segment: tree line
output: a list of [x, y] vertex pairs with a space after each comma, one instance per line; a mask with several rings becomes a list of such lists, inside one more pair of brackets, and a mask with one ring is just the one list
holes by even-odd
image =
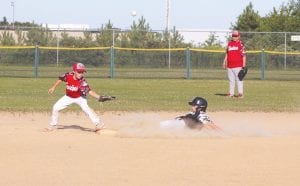
[[[110, 20], [95, 31], [85, 30], [82, 37], [78, 38], [70, 35], [66, 30], [61, 34], [60, 43], [60, 47], [109, 47], [113, 45], [119, 47], [144, 48], [168, 48], [169, 44], [174, 48], [189, 47], [211, 49], [222, 49], [223, 46], [216, 33], [212, 32], [204, 42], [197, 45], [190, 42], [185, 42], [183, 36], [177, 31], [175, 26], [172, 30], [164, 30], [160, 32], [152, 30], [149, 24], [144, 17], [140, 17], [137, 22], [133, 21], [130, 31], [114, 30], [114, 25]], [[230, 29], [239, 30], [242, 34], [242, 38], [248, 49], [252, 49], [263, 48], [269, 50], [281, 50], [283, 46], [284, 34], [250, 34], [253, 33], [263, 33], [270, 32], [277, 33], [284, 32], [293, 33], [300, 32], [300, 0], [290, 0], [285, 5], [284, 3], [277, 9], [275, 8], [265, 16], [260, 16], [258, 11], [254, 10], [253, 4], [250, 2], [238, 17], [236, 22], [230, 26]], [[6, 16], [0, 23], [0, 27], [5, 30], [0, 35], [0, 44], [3, 46], [19, 46], [34, 45], [38, 44], [42, 46], [56, 46], [57, 39], [51, 30], [33, 22], [14, 22], [14, 35], [6, 29], [12, 28], [12, 23], [7, 22]], [[289, 43], [288, 50], [293, 51], [299, 50], [299, 43]], [[114, 32], [114, 41], [112, 41], [112, 36]], [[27, 32], [23, 32], [24, 28]]]
[[[58, 43], [60, 47], [82, 48], [91, 47], [110, 47], [112, 46], [126, 48], [167, 48], [170, 46], [173, 48], [196, 48], [214, 50], [224, 50], [224, 44], [218, 37], [217, 33], [211, 32], [208, 38], [202, 43], [195, 44], [191, 42], [186, 42], [183, 35], [174, 27], [170, 30], [162, 30], [160, 31], [152, 30], [149, 24], [144, 17], [140, 17], [138, 20], [133, 22], [129, 30], [116, 29], [110, 20], [106, 23], [96, 30], [85, 30], [82, 37], [78, 37], [72, 36], [69, 32], [64, 30], [60, 32], [59, 42], [56, 36], [57, 32], [48, 28], [33, 22], [16, 22], [13, 24], [8, 22], [5, 16], [0, 23], [0, 46], [49, 46], [56, 47]], [[260, 16], [258, 12], [254, 8], [252, 3], [249, 3], [237, 18], [236, 22], [229, 26], [231, 30], [240, 30], [242, 39], [245, 44], [247, 50], [263, 50], [296, 52], [300, 52], [300, 42], [296, 42], [289, 39], [291, 35], [300, 35], [300, 0], [290, 0], [285, 5], [284, 3], [277, 9], [275, 8], [265, 16]], [[144, 66], [156, 68], [168, 67], [168, 63], [169, 55], [168, 51], [162, 52], [145, 52], [136, 50], [128, 51], [116, 50], [114, 53], [117, 66], [135, 67]], [[80, 51], [76, 50], [72, 51], [65, 50], [59, 52], [59, 59], [60, 63], [67, 65], [73, 61], [78, 61], [95, 66], [109, 66], [111, 57], [110, 50], [98, 50]], [[34, 54], [32, 49], [0, 49], [0, 64], [26, 64], [31, 65], [34, 60]], [[208, 68], [214, 68], [219, 65], [223, 58], [224, 53], [196, 52], [191, 52], [191, 67]], [[39, 64], [52, 64], [56, 62], [58, 54], [56, 50], [39, 50]], [[179, 68], [185, 68], [186, 55], [185, 51], [175, 52], [172, 51], [172, 65]], [[284, 59], [283, 55], [277, 56], [268, 56], [268, 69], [271, 65], [277, 68], [282, 68]], [[252, 67], [260, 68], [261, 54], [250, 54], [246, 56]], [[299, 55], [294, 55], [287, 58], [288, 65], [293, 68], [295, 67], [299, 68]], [[227, 39], [230, 39], [230, 33]]]

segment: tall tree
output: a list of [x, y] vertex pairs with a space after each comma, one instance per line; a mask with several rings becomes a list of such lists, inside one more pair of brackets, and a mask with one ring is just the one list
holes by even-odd
[[[103, 26], [102, 24], [101, 30], [100, 28], [99, 33], [96, 34], [96, 42], [98, 46], [105, 47], [109, 47], [113, 45], [113, 38], [116, 41], [118, 37], [119, 34], [118, 33], [113, 31], [113, 25], [110, 20]], [[114, 37], [113, 35], [114, 33]]]
[[92, 33], [89, 31], [84, 31], [83, 33], [83, 37], [80, 37], [78, 40], [78, 46], [81, 47], [93, 47], [95, 45], [93, 39]]
[[151, 31], [149, 24], [149, 22], [148, 24], [143, 16], [138, 20], [138, 22], [136, 25], [135, 20], [133, 23], [131, 27], [131, 32], [128, 33], [128, 39], [130, 42], [130, 46], [136, 48], [146, 48], [147, 46], [147, 40], [148, 42], [147, 34], [148, 32], [152, 32]]
[[[300, 32], [300, 0], [294, 1], [295, 0], [290, 0], [285, 6], [284, 2], [279, 8], [280, 9], [273, 8], [272, 12], [271, 12], [265, 16], [262, 20], [261, 30], [267, 32], [296, 32]], [[262, 37], [266, 38], [260, 40], [264, 40], [267, 42], [261, 42], [271, 50], [276, 50], [281, 51], [285, 50], [285, 35], [281, 33], [273, 33], [271, 36], [271, 33], [267, 37], [266, 34]], [[293, 42], [292, 42], [288, 40], [288, 45], [287, 50], [290, 51], [299, 50], [299, 43]], [[268, 45], [266, 44], [269, 43]]]
[[263, 26], [266, 31], [280, 32], [299, 32], [300, 30], [300, 0], [294, 1], [295, 0], [291, 0], [286, 4], [288, 5], [282, 4], [278, 10], [274, 9], [273, 7], [273, 11], [266, 16]]
[[37, 27], [33, 27], [28, 31], [26, 36], [25, 39], [25, 44], [28, 45], [35, 45], [37, 44], [43, 46], [50, 46], [54, 43], [54, 39], [53, 34], [49, 29], [45, 28]]
[[185, 47], [188, 45], [184, 44], [184, 37], [180, 34], [178, 30], [177, 31], [175, 25], [173, 28], [173, 34], [171, 38], [171, 43], [174, 48], [179, 47], [177, 48], [181, 47]]
[[261, 17], [259, 16], [258, 12], [253, 9], [253, 6], [251, 2], [250, 2], [248, 6], [244, 9], [242, 14], [238, 16], [238, 18], [237, 22], [233, 25], [232, 24], [232, 29], [236, 30], [245, 31], [256, 31], [259, 29], [260, 25], [260, 21]]
[[184, 43], [184, 38], [176, 28], [175, 26], [174, 26], [172, 31], [164, 30], [164, 31], [162, 35], [162, 40], [160, 48], [165, 48], [169, 47], [169, 40], [170, 38], [170, 43], [172, 48], [178, 48], [182, 47], [183, 48], [191, 45], [189, 44]]
[[280, 9], [278, 10], [277, 11], [274, 7], [273, 10], [273, 11], [267, 15], [264, 19], [262, 26], [262, 30], [264, 31], [273, 32], [282, 32], [287, 30], [288, 25], [289, 9], [285, 6], [282, 5]]
[[207, 40], [205, 40], [203, 44], [200, 46], [207, 49], [222, 49], [222, 43], [219, 39], [218, 41], [218, 36], [214, 33], [210, 33], [210, 35], [209, 35]]
[[3, 21], [0, 22], [0, 26], [6, 26], [10, 23], [7, 22], [7, 18], [5, 17], [3, 17]]
[[291, 14], [290, 14], [293, 19], [290, 22], [291, 29], [289, 30], [292, 30], [296, 32], [300, 32], [300, 0], [295, 1], [291, 0], [293, 1], [290, 1], [289, 6], [291, 10]]
[[69, 36], [69, 34], [65, 31], [61, 33], [60, 46], [65, 47], [75, 47], [77, 46], [77, 42], [75, 37]]

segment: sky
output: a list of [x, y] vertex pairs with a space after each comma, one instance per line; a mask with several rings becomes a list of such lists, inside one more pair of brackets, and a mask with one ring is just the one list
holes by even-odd
[[[137, 21], [143, 15], [152, 30], [162, 30], [166, 28], [166, 0], [43, 0], [1, 0], [0, 13], [0, 20], [6, 17], [9, 23], [14, 20], [20, 22], [34, 22], [38, 24], [53, 24], [57, 25], [64, 24], [83, 24], [87, 25], [91, 28], [98, 28], [105, 24], [110, 20], [115, 28], [129, 29], [133, 21]], [[249, 3], [252, 2], [254, 10], [258, 11], [259, 15], [264, 16], [272, 11], [274, 6], [277, 10], [283, 3], [286, 4], [290, 0], [270, 0], [266, 1], [262, 0], [170, 0], [169, 20], [171, 29], [174, 25], [178, 29], [207, 29], [228, 30], [232, 23], [236, 22], [238, 17]], [[136, 16], [131, 15], [133, 11], [136, 11]], [[10, 3], [13, 2], [14, 6]]]

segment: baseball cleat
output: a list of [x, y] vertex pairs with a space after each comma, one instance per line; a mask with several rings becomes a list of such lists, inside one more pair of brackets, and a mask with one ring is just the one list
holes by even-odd
[[244, 98], [243, 94], [241, 94], [239, 93], [237, 97], [238, 98]]
[[106, 128], [104, 123], [100, 123], [102, 124], [97, 124], [95, 129], [94, 132], [96, 132], [96, 133], [101, 130]]
[[227, 97], [232, 98], [235, 96], [228, 93], [227, 96]]
[[57, 127], [55, 126], [50, 126], [46, 128], [44, 128], [43, 132], [51, 132], [57, 129]]

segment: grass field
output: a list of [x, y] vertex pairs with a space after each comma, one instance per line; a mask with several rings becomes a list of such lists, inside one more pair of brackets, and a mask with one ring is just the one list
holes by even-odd
[[[228, 80], [195, 80], [173, 79], [110, 79], [88, 78], [88, 81], [92, 89], [101, 94], [117, 95], [117, 100], [110, 102], [100, 103], [90, 97], [89, 103], [95, 110], [106, 111], [183, 111], [191, 109], [186, 103], [196, 96], [201, 96], [206, 98], [209, 102], [208, 111], [251, 111], [270, 112], [274, 111], [283, 112], [300, 112], [300, 85], [298, 81], [275, 81], [245, 80], [245, 99], [231, 99], [224, 96], [227, 92], [228, 88]], [[55, 78], [41, 78], [37, 79], [31, 78], [1, 78], [1, 84], [0, 99], [1, 103], [0, 110], [5, 111], [26, 111], [30, 112], [41, 111], [50, 111], [53, 105], [64, 93], [65, 86], [61, 84], [53, 95], [48, 95], [47, 91], [57, 79]], [[79, 110], [79, 106], [73, 105], [69, 110]]]
[[[114, 78], [143, 79], [187, 79], [188, 76], [186, 67], [179, 68], [175, 68], [171, 67], [170, 70], [168, 67], [162, 68], [154, 68], [145, 66], [135, 67], [129, 68], [131, 67], [117, 66], [113, 69], [113, 74]], [[38, 78], [52, 78], [56, 77], [61, 74], [71, 70], [71, 66], [66, 66], [53, 64], [49, 65], [40, 65], [37, 69], [37, 71], [35, 75], [35, 69], [33, 65], [28, 66], [16, 65], [8, 65], [0, 64], [1, 71], [0, 72], [0, 77], [27, 78], [33, 78], [37, 75]], [[220, 66], [215, 68], [195, 67], [191, 67], [189, 74], [190, 79], [212, 79], [227, 80], [227, 75], [225, 70]], [[285, 70], [283, 69], [267, 69], [264, 72], [264, 76], [265, 80], [284, 81], [300, 81], [300, 71], [296, 68], [294, 69], [290, 68]], [[92, 78], [111, 78], [111, 73], [110, 64], [105, 66], [97, 67], [93, 67], [87, 68], [87, 77]], [[260, 69], [249, 67], [248, 69], [247, 80], [261, 80], [263, 77], [262, 71]]]

